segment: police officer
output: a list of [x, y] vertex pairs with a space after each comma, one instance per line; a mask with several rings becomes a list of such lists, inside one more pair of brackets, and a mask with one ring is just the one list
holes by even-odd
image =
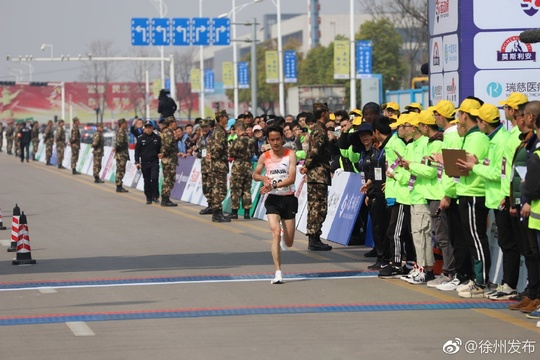
[[228, 148], [227, 135], [225, 128], [228, 122], [228, 113], [224, 110], [220, 110], [215, 113], [216, 123], [210, 139], [211, 144], [208, 156], [211, 161], [211, 177], [213, 181], [212, 194], [212, 207], [213, 211], [212, 222], [229, 222], [232, 220], [223, 214], [222, 209], [222, 203], [225, 198], [227, 191], [228, 158]]
[[201, 159], [202, 192], [207, 200], [208, 206], [204, 209], [200, 210], [199, 214], [204, 215], [209, 215], [213, 213], [212, 211], [211, 170], [211, 159], [207, 156], [210, 146], [209, 140], [212, 133], [212, 125], [214, 122], [214, 118], [208, 117], [200, 121], [201, 135], [197, 143], [197, 157]]
[[177, 141], [174, 136], [174, 131], [177, 126], [176, 120], [172, 115], [165, 120], [166, 125], [161, 134], [161, 146], [162, 144], [161, 153], [162, 157], [161, 158], [163, 174], [162, 193], [161, 206], [170, 207], [176, 206], [179, 204], [173, 203], [170, 199], [170, 195], [175, 183], [176, 169], [178, 162], [178, 158], [177, 154], [178, 150], [177, 145]]
[[93, 161], [93, 174], [95, 183], [103, 183], [99, 176], [101, 170], [102, 160], [104, 153], [104, 146], [103, 127], [102, 123], [97, 125], [97, 130], [93, 137], [92, 145], [94, 158]]
[[25, 122], [22, 122], [22, 125], [20, 129], [17, 134], [17, 140], [19, 144], [21, 162], [25, 161], [24, 160], [25, 154], [26, 151], [26, 161], [29, 162], [29, 147], [31, 140], [31, 130], [27, 127]]
[[63, 165], [65, 145], [66, 143], [66, 137], [64, 127], [64, 120], [59, 120], [56, 131], [55, 137], [57, 152], [57, 157], [58, 169], [66, 169]]
[[123, 193], [129, 192], [123, 186], [123, 176], [124, 178], [127, 163], [129, 160], [128, 136], [127, 129], [127, 124], [126, 120], [122, 118], [123, 119], [118, 120], [118, 130], [116, 135], [115, 146], [116, 172], [116, 192]]
[[71, 156], [72, 154], [71, 162], [72, 174], [75, 175], [81, 174], [76, 170], [76, 168], [79, 156], [80, 146], [80, 134], [79, 125], [80, 121], [77, 117], [73, 118], [73, 123], [70, 135], [70, 138], [69, 142], [71, 147]]
[[147, 120], [144, 124], [143, 134], [138, 137], [135, 150], [135, 164], [137, 169], [141, 169], [144, 180], [144, 191], [146, 198], [146, 204], [152, 204], [152, 201], [158, 197], [159, 162], [161, 155], [161, 137], [155, 133], [152, 123]]

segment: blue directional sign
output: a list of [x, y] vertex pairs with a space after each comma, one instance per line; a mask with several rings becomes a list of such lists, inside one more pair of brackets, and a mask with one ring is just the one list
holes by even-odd
[[215, 91], [214, 80], [214, 70], [212, 69], [205, 69], [204, 72], [204, 76], [205, 92], [213, 92]]
[[213, 45], [221, 46], [230, 44], [230, 18], [212, 18], [212, 41]]
[[181, 46], [186, 46], [190, 45], [190, 18], [172, 18], [172, 45]]
[[146, 46], [150, 45], [150, 24], [148, 18], [131, 18], [131, 42], [133, 46]]
[[357, 78], [368, 77], [372, 72], [372, 40], [358, 40], [356, 46], [357, 44], [356, 51], [356, 74]]
[[238, 88], [242, 89], [246, 89], [249, 88], [249, 71], [248, 62], [238, 62], [238, 69], [237, 67], [238, 73], [237, 71], [238, 77]]
[[285, 50], [284, 53], [284, 83], [292, 83], [297, 82], [297, 56], [295, 50]]
[[210, 45], [210, 35], [209, 37], [210, 29], [210, 18], [193, 18], [192, 20], [191, 35], [191, 39], [192, 45]]
[[152, 45], [161, 46], [165, 46], [170, 45], [170, 19], [166, 18], [152, 18]]

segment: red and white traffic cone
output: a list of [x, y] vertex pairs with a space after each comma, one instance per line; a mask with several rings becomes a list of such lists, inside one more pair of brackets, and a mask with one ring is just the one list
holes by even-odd
[[9, 252], [16, 252], [19, 233], [19, 227], [20, 213], [21, 215], [20, 209], [17, 204], [16, 205], [13, 210], [12, 222], [11, 233], [11, 240], [10, 247], [6, 250]]
[[18, 240], [17, 247], [17, 254], [16, 259], [12, 261], [12, 265], [17, 265], [36, 264], [36, 260], [32, 260], [28, 226], [26, 216], [23, 211], [20, 217], [20, 223]]
[[5, 230], [7, 229], [3, 224], [2, 215], [1, 208], [0, 211], [0, 230]]

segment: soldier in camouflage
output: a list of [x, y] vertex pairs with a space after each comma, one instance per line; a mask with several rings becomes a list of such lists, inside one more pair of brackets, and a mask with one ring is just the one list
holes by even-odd
[[32, 160], [36, 161], [36, 155], [38, 150], [39, 144], [39, 124], [36, 120], [32, 125], [31, 132], [32, 152]]
[[66, 143], [66, 137], [64, 127], [64, 120], [59, 120], [57, 126], [55, 137], [57, 152], [57, 159], [58, 169], [66, 169], [63, 165], [65, 147]]
[[54, 138], [53, 121], [49, 120], [46, 127], [44, 134], [44, 141], [46, 148], [46, 165], [53, 165], [50, 161], [52, 154], [53, 146], [54, 142]]
[[178, 162], [178, 158], [177, 154], [178, 150], [177, 146], [177, 142], [174, 136], [174, 131], [177, 126], [176, 119], [172, 116], [170, 116], [165, 119], [165, 127], [161, 134], [161, 149], [162, 159], [161, 157], [163, 176], [161, 206], [171, 207], [174, 206], [178, 206], [178, 204], [174, 203], [170, 200], [170, 194], [175, 184], [176, 170]]
[[212, 198], [211, 165], [211, 159], [207, 156], [210, 144], [209, 145], [209, 140], [212, 133], [212, 125], [214, 122], [214, 118], [208, 117], [200, 121], [201, 135], [197, 142], [197, 157], [201, 159], [202, 192], [207, 200], [208, 206], [204, 209], [200, 210], [199, 214], [204, 215], [208, 215], [213, 213], [212, 208]]
[[328, 186], [331, 185], [329, 141], [325, 124], [328, 120], [329, 114], [329, 109], [326, 104], [317, 103], [313, 105], [314, 113], [315, 123], [311, 129], [311, 133], [309, 139], [309, 148], [307, 152], [305, 162], [303, 166], [300, 170], [301, 174], [305, 174], [307, 177], [308, 190], [307, 199], [308, 217], [307, 222], [307, 233], [309, 241], [308, 249], [312, 251], [327, 251], [333, 248], [320, 240], [322, 225], [326, 218], [328, 206], [327, 200], [328, 192]]
[[72, 175], [76, 175], [80, 174], [76, 169], [79, 156], [80, 146], [80, 134], [79, 125], [80, 121], [76, 116], [71, 123], [73, 123], [70, 135], [70, 139], [69, 141], [71, 148], [71, 161]]
[[14, 138], [15, 130], [12, 122], [11, 124], [7, 125], [6, 132], [5, 131], [6, 137], [6, 145], [7, 153], [8, 155], [12, 155], [13, 142]]
[[104, 145], [103, 128], [103, 124], [98, 124], [96, 133], [94, 134], [92, 143], [93, 153], [94, 158], [93, 161], [93, 174], [95, 183], [104, 183], [99, 177], [101, 170], [102, 159], [104, 155]]
[[210, 138], [209, 156], [211, 163], [211, 178], [213, 182], [212, 191], [212, 207], [213, 211], [212, 222], [231, 222], [230, 217], [225, 216], [222, 211], [222, 203], [226, 196], [227, 190], [228, 158], [228, 148], [227, 135], [225, 128], [228, 122], [228, 113], [224, 110], [220, 110], [215, 113], [216, 124]]
[[2, 152], [4, 133], [4, 126], [2, 122], [0, 122], [0, 152]]
[[14, 141], [14, 155], [18, 157], [20, 156], [20, 145], [18, 140], [17, 135], [20, 131], [22, 127], [22, 124], [17, 122], [13, 139]]
[[240, 204], [240, 199], [242, 199], [242, 203], [244, 210], [244, 219], [250, 219], [250, 210], [252, 203], [251, 192], [251, 188], [253, 172], [253, 167], [250, 159], [255, 155], [256, 151], [257, 145], [253, 137], [248, 136], [243, 121], [237, 121], [234, 126], [238, 137], [229, 145], [229, 157], [234, 159], [231, 171], [230, 185], [231, 203], [232, 210], [231, 219], [238, 219], [238, 211]]
[[129, 192], [123, 186], [123, 178], [125, 174], [127, 162], [129, 161], [129, 148], [127, 128], [127, 124], [126, 120], [122, 118], [123, 119], [118, 120], [118, 130], [116, 135], [115, 146], [116, 172], [116, 192], [123, 193]]

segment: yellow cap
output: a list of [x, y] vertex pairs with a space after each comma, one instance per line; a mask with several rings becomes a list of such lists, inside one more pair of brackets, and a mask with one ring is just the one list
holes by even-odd
[[[403, 114], [400, 116], [400, 120], [401, 120], [405, 123], [407, 123], [413, 126], [418, 127], [421, 121], [420, 120], [420, 116], [419, 114], [415, 112], [410, 112], [412, 113]], [[405, 117], [404, 118], [404, 119], [401, 118]]]
[[419, 115], [420, 120], [418, 121], [421, 123], [427, 125], [436, 125], [435, 117], [434, 116], [433, 111], [429, 110], [422, 110]]
[[414, 102], [410, 104], [404, 107], [406, 108], [404, 109], [409, 110], [416, 109], [423, 110], [423, 108], [421, 104], [416, 102]]
[[335, 114], [334, 113], [330, 113], [329, 116], [329, 120], [330, 120], [334, 121], [335, 119]]
[[362, 116], [354, 116], [354, 119], [352, 121], [352, 125], [356, 126], [361, 124], [362, 122]]
[[519, 105], [523, 104], [527, 102], [528, 102], [528, 97], [522, 93], [518, 92], [514, 92], [509, 95], [507, 99], [499, 102], [499, 105], [506, 105], [512, 108], [517, 110]]
[[398, 117], [395, 115], [394, 115], [389, 118], [397, 120], [396, 121], [390, 124], [390, 128], [393, 129], [397, 129], [399, 126], [404, 124], [404, 122], [402, 120], [403, 115], [402, 115], [399, 117]]
[[361, 110], [355, 108], [350, 111], [349, 111], [348, 115], [362, 116], [362, 114]]
[[488, 123], [496, 123], [501, 120], [500, 119], [500, 114], [499, 110], [495, 105], [489, 104], [485, 103], [487, 104], [482, 105], [479, 109], [473, 109], [470, 114], [474, 116], [477, 116], [479, 119]]
[[481, 105], [477, 100], [471, 99], [466, 99], [461, 102], [459, 109], [456, 109], [456, 110], [470, 114], [471, 114], [471, 110], [478, 109], [482, 106]]
[[428, 108], [429, 109], [433, 111], [435, 111], [444, 117], [448, 119], [450, 119], [454, 118], [456, 109], [454, 105], [451, 101], [447, 100], [440, 100], [436, 105]]
[[396, 111], [400, 111], [400, 107], [398, 103], [394, 102], [390, 102], [386, 103], [381, 105], [383, 106], [381, 106], [383, 110], [388, 109], [390, 109]]

